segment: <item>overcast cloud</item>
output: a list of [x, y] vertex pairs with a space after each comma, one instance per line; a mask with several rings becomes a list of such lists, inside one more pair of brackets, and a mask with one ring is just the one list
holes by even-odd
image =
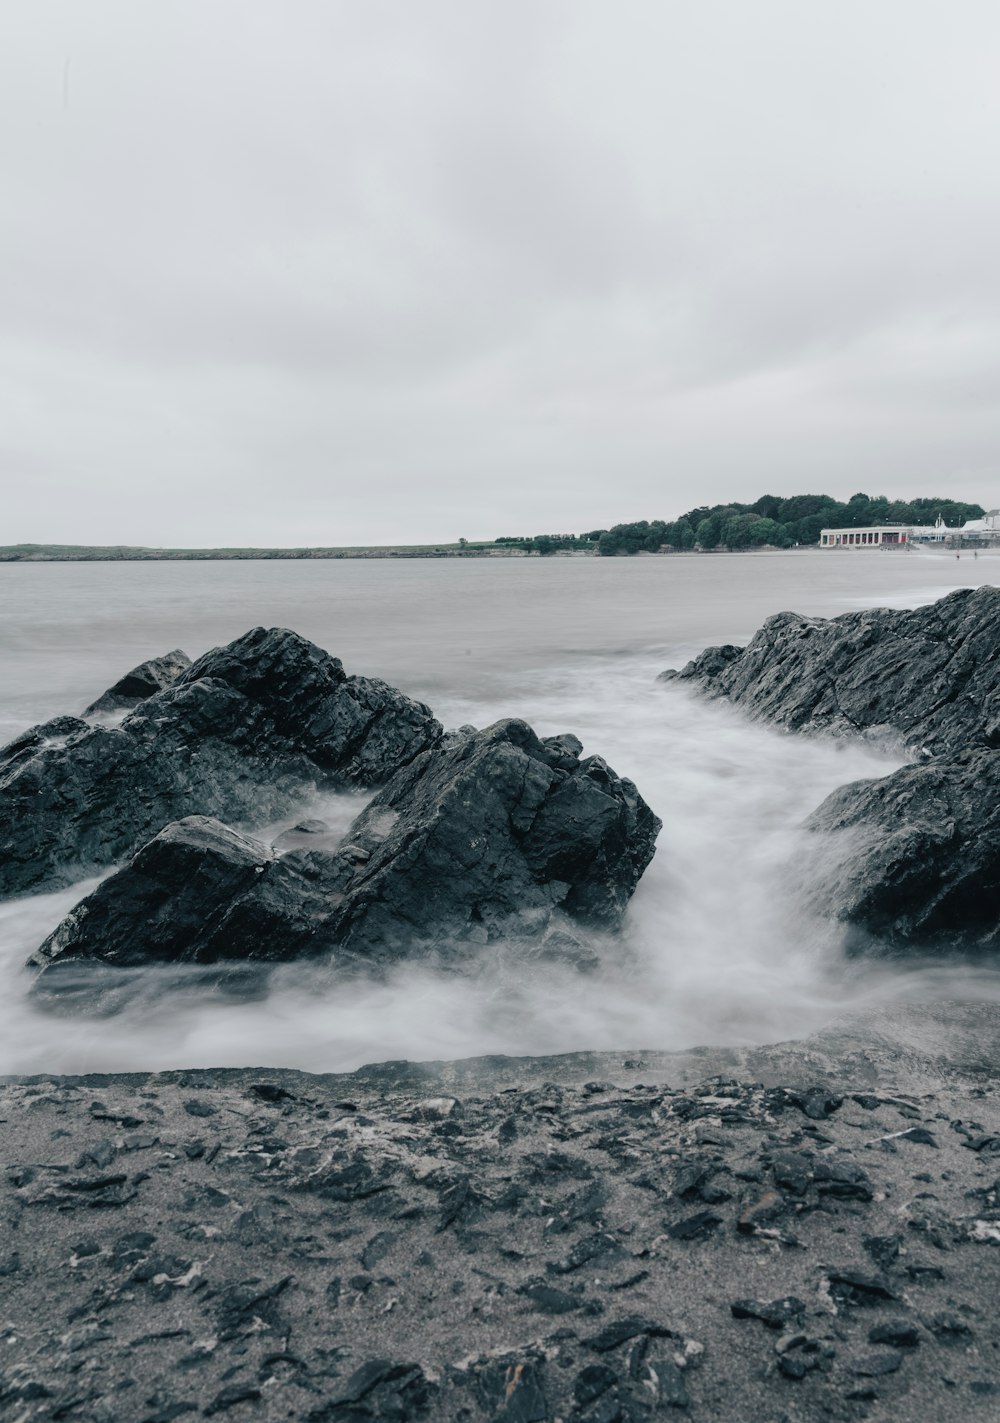
[[793, 492], [942, 494], [1000, 505], [1000, 5], [980, 0], [527, 0], [268, 0], [25, 0], [0, 14], [0, 540], [205, 545], [386, 542], [587, 529], [637, 517], [673, 517], [694, 504]]

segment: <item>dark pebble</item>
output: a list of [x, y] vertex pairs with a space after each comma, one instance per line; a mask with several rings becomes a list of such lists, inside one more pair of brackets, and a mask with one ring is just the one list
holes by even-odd
[[872, 1328], [868, 1335], [868, 1342], [875, 1344], [884, 1344], [892, 1347], [905, 1349], [917, 1347], [920, 1342], [920, 1337], [916, 1327], [904, 1321], [892, 1321]]
[[711, 1211], [702, 1211], [684, 1219], [667, 1228], [667, 1233], [671, 1238], [681, 1241], [688, 1241], [704, 1238], [718, 1226], [723, 1223], [723, 1217]]

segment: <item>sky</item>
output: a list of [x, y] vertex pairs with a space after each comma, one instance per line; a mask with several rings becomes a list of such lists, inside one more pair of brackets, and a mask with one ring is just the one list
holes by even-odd
[[348, 0], [36, 0], [0, 10], [0, 541], [205, 546], [394, 543], [586, 530], [769, 493], [942, 495], [1000, 505], [1000, 7], [992, 0], [498, 0]]

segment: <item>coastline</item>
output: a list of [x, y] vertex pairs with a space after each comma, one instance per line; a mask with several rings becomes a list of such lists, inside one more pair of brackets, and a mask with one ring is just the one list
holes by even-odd
[[126, 547], [48, 546], [0, 546], [0, 563], [15, 564], [85, 562], [268, 561], [272, 560], [301, 561], [396, 559], [591, 559], [600, 557], [625, 559], [690, 558], [725, 556], [756, 556], [780, 553], [799, 555], [831, 551], [810, 545], [796, 548], [761, 547], [753, 549], [730, 549], [672, 550], [668, 552], [639, 551], [633, 554], [600, 555], [596, 549], [556, 549], [544, 554], [536, 550], [489, 545], [435, 545], [367, 547], [272, 549], [151, 549]]

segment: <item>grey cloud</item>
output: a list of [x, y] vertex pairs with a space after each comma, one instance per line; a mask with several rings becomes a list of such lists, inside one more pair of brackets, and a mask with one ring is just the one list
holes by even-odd
[[0, 457], [8, 539], [221, 543], [431, 539], [669, 515], [700, 501], [822, 487], [844, 496], [867, 484], [897, 495], [944, 490], [997, 502], [1000, 196], [996, 186], [1000, 100], [988, 63], [1000, 34], [1000, 13], [989, 3], [804, 6], [791, 0], [708, 0], [695, 7], [677, 0], [349, 3], [182, 0], [168, 7], [94, 0], [9, 9], [0, 24], [0, 391], [5, 417]]

